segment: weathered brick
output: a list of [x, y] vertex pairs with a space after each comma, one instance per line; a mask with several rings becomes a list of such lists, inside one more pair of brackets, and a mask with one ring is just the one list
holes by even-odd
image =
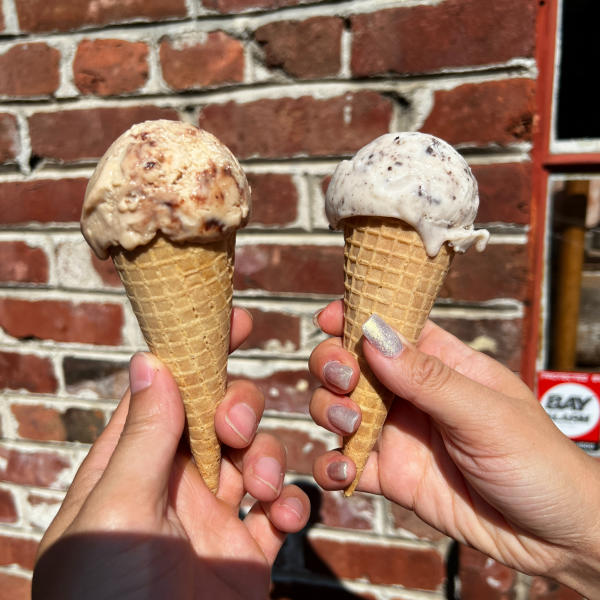
[[[290, 413], [308, 414], [308, 408], [312, 392], [319, 386], [319, 382], [306, 370], [296, 371], [278, 371], [266, 377], [258, 378], [244, 375], [243, 378], [250, 379], [261, 390], [265, 397], [265, 410]], [[240, 376], [230, 375], [230, 380], [240, 379]]]
[[3, 11], [3, 7], [0, 4], [0, 31], [3, 31], [5, 28], [5, 23]]
[[536, 2], [529, 0], [504, 0], [490, 4], [487, 10], [482, 10], [479, 0], [446, 0], [433, 6], [415, 6], [404, 8], [394, 8], [353, 16], [351, 20], [351, 30], [353, 35], [351, 65], [353, 75], [358, 77], [389, 73], [414, 73], [466, 66], [505, 62], [513, 58], [534, 56]]
[[70, 463], [62, 456], [52, 451], [29, 452], [10, 449], [0, 446], [0, 480], [7, 481], [18, 484], [45, 487], [53, 486], [63, 471], [71, 467]]
[[[41, 112], [33, 114], [29, 119], [32, 154], [36, 157], [65, 162], [99, 158], [117, 137], [135, 123], [147, 120], [158, 119], [178, 120], [177, 110], [149, 105], [128, 107], [67, 110], [54, 112]], [[85, 130], [85, 135], [80, 134]]]
[[509, 568], [497, 562], [474, 549], [460, 545], [459, 575], [461, 594], [461, 600], [479, 600], [483, 598], [491, 600], [513, 600], [515, 596], [516, 571]]
[[199, 121], [201, 127], [212, 132], [240, 158], [259, 157], [287, 157], [301, 155], [322, 156], [353, 153], [376, 137], [388, 131], [392, 116], [393, 104], [390, 99], [371, 91], [360, 91], [328, 99], [316, 99], [310, 96], [295, 98], [265, 99], [240, 104], [233, 101], [222, 104], [207, 105], [201, 111]]
[[530, 280], [530, 273], [528, 265], [526, 245], [500, 244], [489, 244], [484, 252], [480, 253], [471, 249], [463, 254], [457, 253], [441, 290], [440, 297], [464, 301], [472, 301], [476, 302], [500, 298], [510, 298], [524, 301], [528, 299]]
[[341, 67], [341, 37], [344, 26], [343, 19], [336, 17], [315, 17], [302, 21], [287, 21], [271, 22], [257, 29], [255, 33], [255, 38], [264, 48], [266, 63], [268, 67], [281, 68], [285, 72], [293, 77], [300, 79], [313, 79], [337, 75]]
[[46, 179], [0, 183], [0, 223], [6, 225], [25, 224], [31, 222], [45, 223], [58, 222], [62, 223], [79, 222], [84, 194], [88, 179], [82, 178], [66, 178], [64, 179]]
[[14, 283], [46, 283], [48, 280], [48, 260], [46, 254], [42, 249], [29, 246], [27, 243], [19, 241], [0, 242], [0, 281]]
[[79, 43], [73, 64], [74, 83], [82, 93], [104, 96], [114, 95], [136, 91], [142, 87], [147, 82], [149, 69], [148, 60], [148, 45], [143, 42], [132, 42], [116, 39], [85, 39]]
[[129, 0], [125, 2], [98, 2], [94, 0], [54, 0], [50, 2], [43, 0], [15, 0], [20, 27], [22, 31], [40, 32], [57, 30], [66, 31], [88, 26], [140, 20], [161, 20], [166, 18], [183, 17], [187, 15], [185, 0]]
[[197, 89], [227, 83], [242, 82], [244, 77], [244, 50], [241, 42], [221, 31], [214, 31], [207, 34], [199, 34], [181, 39], [166, 38], [161, 41], [160, 48], [160, 59], [163, 77], [168, 85], [173, 89], [179, 91]]
[[104, 361], [67, 356], [63, 360], [63, 370], [66, 389], [69, 394], [87, 396], [92, 395], [97, 398], [110, 400], [120, 398], [129, 384], [128, 366], [127, 362], [118, 362]]
[[513, 371], [518, 371], [521, 365], [522, 351], [523, 327], [522, 319], [463, 319], [447, 318], [434, 316], [433, 320], [439, 325], [472, 347], [491, 356], [505, 365]]
[[[273, 9], [290, 6], [295, 6], [301, 4], [306, 3], [306, 0], [203, 0], [203, 5], [207, 8], [218, 11], [222, 13], [233, 13], [254, 8]], [[318, 2], [322, 0], [315, 0]]]
[[0, 302], [0, 325], [7, 334], [19, 339], [27, 338], [48, 339], [56, 341], [108, 345], [117, 345], [122, 343], [123, 310], [121, 305], [116, 304], [83, 302], [75, 303], [67, 301], [52, 300], [30, 301], [4, 297]]
[[57, 380], [55, 376], [52, 363], [49, 359], [27, 354], [23, 354], [15, 352], [0, 352], [0, 388], [5, 389], [25, 389], [34, 393], [54, 393], [57, 389]]
[[332, 527], [366, 531], [373, 530], [375, 521], [375, 508], [373, 496], [358, 493], [354, 493], [351, 497], [347, 498], [338, 492], [329, 492], [321, 490], [319, 500], [309, 493], [311, 500], [311, 505], [318, 514], [318, 522], [326, 526]]
[[27, 501], [28, 507], [24, 516], [30, 526], [42, 530], [46, 530], [60, 507], [61, 503], [61, 499], [56, 497], [50, 497], [30, 492], [27, 496]]
[[92, 266], [101, 278], [104, 284], [113, 287], [122, 287], [122, 282], [112, 260], [101, 260], [90, 250]]
[[17, 511], [13, 495], [11, 491], [6, 489], [0, 489], [0, 522], [5, 523], [14, 523], [17, 521], [18, 517]]
[[38, 542], [30, 539], [17, 537], [11, 537], [4, 534], [0, 534], [0, 566], [17, 565], [25, 569], [33, 569]]
[[409, 532], [420, 539], [436, 542], [445, 539], [446, 536], [429, 525], [422, 520], [412, 511], [404, 508], [397, 504], [390, 502], [386, 502], [387, 507], [391, 514], [393, 526], [395, 529]]
[[248, 173], [248, 181], [252, 190], [252, 207], [251, 224], [272, 225], [287, 225], [293, 223], [298, 217], [298, 192], [291, 176], [286, 174], [267, 173], [263, 174]]
[[281, 352], [282, 351], [288, 352], [298, 350], [300, 343], [300, 319], [296, 316], [270, 311], [264, 311], [257, 309], [248, 309], [253, 318], [253, 328], [251, 334], [241, 347], [243, 349], [251, 349], [256, 348]]
[[27, 600], [31, 598], [31, 579], [22, 575], [3, 572], [0, 572], [0, 600]]
[[312, 436], [305, 432], [283, 427], [268, 430], [286, 447], [287, 457], [287, 468], [289, 472], [305, 474], [312, 474], [312, 467], [315, 459], [322, 454], [328, 449], [322, 441]]
[[308, 542], [313, 555], [306, 561], [306, 565], [312, 572], [347, 579], [361, 579], [376, 584], [398, 584], [412, 589], [429, 590], [438, 590], [444, 581], [445, 571], [443, 558], [436, 550], [410, 548], [370, 544], [366, 545], [355, 542], [334, 540], [309, 536]]
[[531, 180], [532, 174], [531, 162], [524, 163], [505, 163], [485, 165], [473, 165], [472, 170], [478, 182], [480, 201], [477, 222], [484, 223], [499, 222], [523, 225], [529, 225], [532, 194]]
[[19, 132], [18, 130], [16, 117], [12, 114], [8, 113], [0, 113], [0, 164], [7, 162], [12, 162], [17, 157], [20, 147]]
[[59, 66], [60, 52], [44, 43], [26, 43], [13, 46], [6, 52], [0, 55], [0, 95], [23, 97], [51, 95], [58, 88], [60, 81]]
[[569, 588], [549, 579], [541, 577], [534, 577], [532, 581], [528, 596], [529, 600], [586, 600], [580, 594]]
[[11, 410], [18, 424], [18, 435], [24, 438], [41, 441], [62, 441], [88, 443], [93, 443], [104, 427], [104, 416], [101, 410], [90, 410], [71, 407], [62, 412], [54, 408], [38, 405], [12, 404]]
[[292, 292], [302, 294], [316, 294], [339, 295], [343, 293], [343, 248], [336, 246], [314, 246], [308, 245], [292, 246], [258, 244], [240, 246], [236, 251], [234, 282], [237, 290], [260, 289], [271, 292]]
[[494, 143], [502, 145], [531, 140], [535, 108], [535, 80], [521, 78], [516, 78], [473, 84], [463, 84], [451, 90], [440, 90], [435, 92], [433, 109], [427, 118], [421, 130], [442, 138], [451, 144], [485, 145]]

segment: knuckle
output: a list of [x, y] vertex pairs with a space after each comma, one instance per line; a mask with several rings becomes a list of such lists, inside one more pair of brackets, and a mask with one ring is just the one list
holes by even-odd
[[414, 384], [419, 387], [425, 387], [431, 389], [440, 389], [444, 387], [450, 376], [450, 371], [447, 366], [434, 356], [424, 354], [420, 354], [414, 364], [412, 375]]

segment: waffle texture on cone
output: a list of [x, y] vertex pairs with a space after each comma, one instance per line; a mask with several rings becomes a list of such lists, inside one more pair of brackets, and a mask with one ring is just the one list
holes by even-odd
[[206, 484], [213, 492], [217, 491], [220, 463], [220, 447], [214, 428], [214, 413], [225, 392], [232, 297], [232, 282], [235, 234], [227, 238], [208, 244], [173, 244], [160, 235], [150, 244], [133, 251], [113, 249], [113, 258], [150, 351], [169, 367], [178, 385], [185, 406], [190, 446], [197, 466]]
[[343, 452], [355, 462], [357, 469], [356, 479], [346, 491], [346, 495], [352, 495], [370, 453], [376, 443], [394, 396], [373, 375], [362, 353], [362, 325], [373, 313], [381, 316], [386, 322], [412, 342], [416, 342], [434, 304], [454, 254], [453, 250], [444, 245], [435, 257], [430, 257], [425, 250], [421, 237], [413, 228], [396, 219], [372, 217], [358, 217], [344, 221], [345, 250], [344, 347], [356, 357], [361, 371], [358, 384], [350, 397], [361, 407], [362, 419], [358, 431], [344, 439]]

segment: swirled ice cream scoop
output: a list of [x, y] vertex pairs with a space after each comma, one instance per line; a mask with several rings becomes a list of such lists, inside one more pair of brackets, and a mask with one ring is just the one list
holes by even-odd
[[173, 242], [209, 242], [220, 238], [245, 225], [249, 217], [250, 195], [248, 184], [240, 165], [231, 152], [213, 135], [186, 123], [164, 120], [139, 123], [120, 136], [111, 146], [100, 161], [87, 187], [81, 219], [82, 232], [95, 253], [102, 258], [106, 258], [109, 246], [120, 246], [128, 251], [148, 243], [160, 232]]
[[435, 256], [446, 241], [457, 251], [463, 252], [474, 243], [481, 252], [485, 247], [490, 234], [485, 230], [473, 230], [473, 224], [479, 204], [477, 184], [467, 163], [449, 144], [433, 136], [417, 132], [384, 134], [361, 149], [351, 160], [340, 162], [328, 188], [326, 199], [326, 213], [331, 225], [336, 229], [344, 219], [357, 216], [372, 216], [397, 218], [412, 226], [420, 235], [428, 255]]

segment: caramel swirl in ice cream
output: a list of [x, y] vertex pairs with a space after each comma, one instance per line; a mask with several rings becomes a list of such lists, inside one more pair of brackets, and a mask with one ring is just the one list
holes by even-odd
[[160, 232], [175, 243], [188, 241], [204, 243], [219, 239], [244, 226], [248, 220], [251, 206], [250, 191], [244, 172], [233, 154], [213, 135], [192, 125], [177, 121], [157, 120], [135, 124], [113, 143], [99, 162], [87, 186], [80, 225], [84, 236], [99, 258], [107, 258], [110, 246], [119, 246], [129, 251], [148, 243]]

